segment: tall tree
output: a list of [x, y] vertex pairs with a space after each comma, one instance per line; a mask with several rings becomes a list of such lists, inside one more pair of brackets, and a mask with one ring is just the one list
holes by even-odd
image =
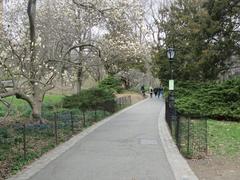
[[[187, 80], [210, 80], [217, 79], [220, 73], [228, 68], [232, 56], [237, 53], [238, 41], [235, 37], [239, 36], [238, 27], [239, 27], [237, 17], [239, 17], [239, 6], [234, 5], [232, 1], [219, 0], [214, 3], [210, 1], [190, 0], [179, 0], [169, 8], [165, 10], [165, 19], [159, 22], [158, 23], [164, 31], [164, 35], [162, 35], [164, 44], [159, 48], [158, 46], [154, 54], [154, 64], [161, 66], [159, 68], [154, 67], [155, 74], [165, 80], [169, 78], [168, 67], [169, 69], [166, 57], [166, 49], [171, 46], [175, 47], [177, 53], [174, 65], [176, 78]], [[222, 18], [216, 18], [216, 14], [220, 14]], [[223, 15], [225, 11], [231, 13]], [[235, 6], [229, 6], [230, 4]], [[235, 25], [233, 26], [233, 21]]]
[[[28, 0], [27, 5], [27, 13], [21, 12], [21, 27], [13, 33], [8, 32], [8, 44], [4, 45], [8, 48], [1, 49], [1, 58], [0, 65], [1, 69], [0, 71], [3, 75], [0, 80], [1, 88], [0, 95], [1, 99], [11, 96], [15, 96], [20, 99], [25, 100], [30, 106], [32, 110], [32, 118], [37, 121], [42, 122], [43, 120], [41, 116], [42, 105], [45, 93], [54, 88], [55, 81], [64, 66], [69, 65], [76, 66], [75, 62], [72, 62], [69, 58], [73, 50], [84, 48], [87, 44], [77, 44], [79, 40], [74, 37], [67, 38], [72, 33], [71, 28], [73, 23], [75, 23], [73, 16], [75, 12], [70, 10], [68, 4], [63, 0], [52, 9], [51, 10], [47, 8], [46, 4], [37, 4], [38, 0]], [[18, 24], [13, 24], [18, 21], [13, 20], [10, 24], [8, 30], [16, 28]], [[11, 87], [5, 85], [3, 82], [7, 80], [11, 82]], [[68, 29], [64, 28], [63, 32], [61, 28], [68, 25]], [[10, 19], [15, 17], [11, 11], [12, 17]], [[19, 6], [20, 10], [25, 7]], [[69, 16], [69, 20], [65, 18]], [[58, 32], [62, 32], [61, 36]], [[57, 20], [61, 20], [63, 21], [55, 21]], [[65, 17], [61, 14], [63, 13]]]

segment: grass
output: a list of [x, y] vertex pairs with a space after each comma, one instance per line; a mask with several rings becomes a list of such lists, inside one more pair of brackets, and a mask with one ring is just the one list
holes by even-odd
[[55, 104], [60, 103], [64, 96], [60, 95], [46, 95], [44, 99], [44, 103], [48, 103]]
[[0, 179], [6, 179], [10, 174], [14, 174], [20, 170], [26, 165], [31, 163], [35, 159], [39, 158], [45, 153], [52, 149], [59, 144], [64, 142], [71, 138], [73, 134], [79, 133], [85, 128], [90, 126], [96, 122], [110, 115], [110, 113], [101, 111], [93, 112], [88, 111], [86, 114], [86, 125], [87, 126], [83, 127], [82, 120], [82, 115], [80, 111], [76, 115], [73, 121], [74, 128], [72, 132], [72, 125], [70, 119], [65, 119], [65, 116], [59, 116], [57, 123], [57, 130], [58, 144], [56, 145], [55, 137], [54, 121], [49, 120], [47, 124], [41, 125], [35, 124], [28, 124], [25, 131], [26, 137], [26, 158], [24, 158], [24, 153], [23, 149], [24, 145], [23, 137], [23, 125], [13, 122], [9, 124], [0, 126]]
[[179, 144], [180, 151], [183, 155], [185, 157], [190, 159], [194, 158], [195, 159], [203, 158], [205, 156], [207, 149], [207, 124], [206, 120], [202, 119], [203, 120], [199, 120], [192, 118], [191, 119], [184, 117], [181, 117], [179, 120], [178, 142], [177, 139], [177, 121], [173, 121], [172, 124], [172, 132], [173, 138], [177, 144], [178, 146]]
[[[25, 165], [29, 164], [36, 159], [40, 157], [45, 153], [52, 149], [56, 146], [55, 135], [54, 122], [53, 120], [55, 117], [51, 108], [54, 105], [59, 104], [64, 96], [54, 95], [47, 95], [44, 100], [44, 112], [47, 118], [47, 124], [42, 125], [36, 124], [27, 123], [26, 130], [26, 156], [24, 159], [24, 153], [23, 149], [24, 145], [23, 136], [24, 138], [23, 124], [18, 123], [14, 121], [4, 124], [0, 125], [0, 180], [9, 177], [9, 175], [14, 174], [21, 170]], [[112, 114], [108, 112], [104, 112], [100, 110], [96, 111], [86, 111], [86, 127], [83, 126], [83, 120], [82, 112], [77, 109], [72, 109], [69, 111], [73, 112], [74, 121], [68, 120], [69, 116], [65, 116], [64, 109], [58, 109], [59, 111], [64, 113], [57, 117], [57, 127], [58, 143], [66, 142], [74, 134], [81, 132], [85, 128], [86, 128], [110, 115]], [[25, 108], [29, 105], [24, 101], [14, 98], [8, 99], [12, 101], [14, 109], [22, 109], [22, 111], [29, 111], [29, 107]], [[117, 105], [117, 111], [118, 111], [126, 107], [127, 105], [121, 106]], [[74, 130], [72, 132], [72, 125], [74, 126]], [[0, 108], [4, 108], [1, 105]]]
[[[201, 158], [206, 156], [205, 151], [206, 153], [206, 141], [208, 146], [208, 155], [223, 157], [228, 157], [232, 158], [239, 157], [240, 153], [240, 123], [238, 122], [225, 121], [209, 120], [207, 122], [207, 127], [206, 125], [206, 121], [202, 120], [193, 120], [189, 121], [189, 125], [185, 118], [181, 118], [180, 125], [179, 135], [180, 145], [180, 150], [183, 155], [188, 158]], [[173, 137], [175, 141], [175, 129], [176, 123], [173, 126]], [[188, 132], [188, 127], [190, 128]]]
[[227, 156], [232, 157], [236, 156], [240, 154], [240, 123], [236, 122], [227, 122], [210, 120], [208, 122], [208, 129], [209, 145], [209, 149], [212, 154], [215, 155]]
[[[10, 97], [5, 99], [10, 103], [11, 103], [11, 115], [16, 115], [21, 113], [22, 116], [27, 117], [31, 114], [31, 110], [30, 107], [26, 101], [19, 99], [18, 99], [15, 97]], [[59, 103], [60, 103], [64, 96], [60, 95], [46, 95], [44, 99], [43, 105], [43, 109], [45, 105], [47, 108], [49, 105], [53, 106]], [[0, 117], [4, 116], [7, 112], [8, 111], [6, 107], [1, 103], [0, 104]], [[45, 109], [47, 109], [46, 107]]]

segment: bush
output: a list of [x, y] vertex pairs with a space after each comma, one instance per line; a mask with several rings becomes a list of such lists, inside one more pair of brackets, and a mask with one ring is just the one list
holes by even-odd
[[240, 120], [240, 78], [237, 79], [229, 80], [225, 82], [221, 83], [203, 83], [185, 82], [181, 82], [177, 83], [175, 95], [176, 95], [176, 105], [179, 111], [181, 112], [195, 114], [202, 114], [211, 116], [213, 118], [221, 120]]
[[102, 89], [106, 89], [111, 90], [114, 92], [120, 93], [123, 89], [121, 85], [121, 80], [117, 78], [112, 76], [108, 76], [108, 77], [104, 79], [104, 80], [99, 83], [98, 87]]
[[5, 114], [5, 112], [3, 108], [1, 106], [0, 109], [0, 117], [3, 117]]
[[115, 97], [112, 92], [112, 91], [106, 89], [98, 88], [95, 88], [87, 90], [82, 90], [80, 94], [78, 95], [68, 96], [64, 98], [63, 103], [63, 107], [68, 108], [77, 108], [85, 112], [85, 111], [92, 110], [105, 110], [111, 112], [113, 112], [114, 111], [116, 106]]

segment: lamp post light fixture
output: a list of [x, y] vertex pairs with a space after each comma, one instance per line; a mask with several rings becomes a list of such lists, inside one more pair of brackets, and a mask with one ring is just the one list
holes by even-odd
[[172, 81], [173, 79], [173, 73], [172, 64], [174, 60], [175, 55], [175, 51], [174, 48], [168, 48], [167, 51], [167, 56], [169, 60], [170, 64], [171, 78]]
[[173, 61], [175, 55], [175, 51], [174, 48], [168, 48], [167, 53], [167, 55], [170, 61]]

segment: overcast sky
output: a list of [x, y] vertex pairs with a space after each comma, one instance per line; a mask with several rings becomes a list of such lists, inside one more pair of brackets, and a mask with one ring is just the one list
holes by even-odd
[[[139, 0], [143, 5], [144, 6], [147, 13], [146, 16], [146, 20], [147, 18], [149, 23], [152, 22], [151, 17], [151, 13], [152, 13], [150, 9], [150, 4], [152, 3], [153, 6], [156, 12], [157, 12], [158, 8], [162, 6], [166, 6], [170, 5], [173, 0]], [[5, 13], [11, 11], [13, 11], [14, 7], [14, 6], [18, 5], [22, 6], [26, 6], [28, 5], [22, 2], [25, 0], [3, 0], [4, 4]], [[17, 23], [21, 26], [20, 24], [22, 23], [20, 15], [16, 11], [15, 17], [17, 21]], [[6, 25], [8, 20], [6, 18], [5, 20], [6, 26], [8, 25]], [[44, 0], [46, 3], [48, 0]], [[41, 0], [38, 1], [44, 1], [42, 0]], [[54, 1], [52, 0], [50, 0], [50, 1]], [[95, 32], [97, 32], [96, 29]], [[17, 15], [17, 19], [16, 17]], [[57, 0], [56, 1], [57, 3]], [[99, 32], [99, 29], [98, 30]]]

